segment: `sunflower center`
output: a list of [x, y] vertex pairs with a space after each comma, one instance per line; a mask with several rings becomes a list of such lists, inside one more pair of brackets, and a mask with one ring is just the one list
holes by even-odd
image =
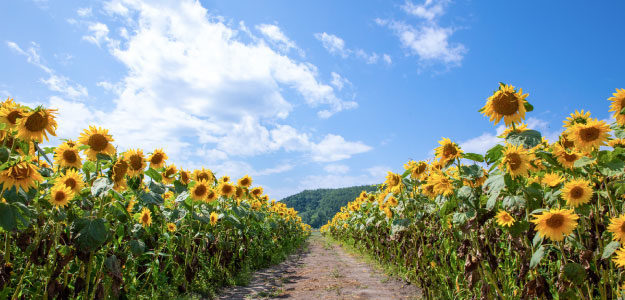
[[584, 194], [584, 189], [578, 186], [575, 187], [570, 190], [570, 194], [573, 199], [577, 199], [581, 198]]
[[101, 151], [105, 149], [108, 145], [108, 141], [104, 135], [97, 133], [90, 135], [88, 142], [89, 147], [90, 146], [92, 150], [97, 151]]
[[170, 177], [175, 174], [175, 170], [172, 168], [170, 168], [166, 170], [165, 175], [166, 177]]
[[64, 201], [66, 197], [65, 193], [61, 192], [58, 192], [55, 194], [54, 201], [58, 203], [64, 202]]
[[228, 194], [232, 193], [233, 189], [232, 190], [232, 186], [228, 185], [224, 185], [222, 188], [222, 193], [224, 194]]
[[508, 215], [503, 215], [502, 218], [504, 222], [506, 222], [511, 221], [511, 217]]
[[202, 180], [209, 181], [209, 177], [210, 178], [207, 173], [199, 173], [197, 177], [200, 182]]
[[138, 155], [131, 155], [129, 159], [130, 163], [130, 166], [132, 170], [138, 170], [142, 169], [142, 158]]
[[493, 105], [494, 111], [501, 115], [507, 116], [512, 115], [518, 111], [519, 105], [518, 101], [516, 97], [513, 93], [502, 93], [500, 96], [493, 99]]
[[598, 128], [594, 127], [588, 127], [590, 128], [585, 128], [580, 130], [580, 137], [582, 141], [587, 142], [591, 142], [597, 140], [599, 137], [601, 132]]
[[625, 98], [622, 98], [620, 102], [620, 107], [623, 108], [625, 107]]
[[448, 144], [447, 146], [446, 144], [443, 150], [443, 156], [446, 157], [452, 157], [456, 155], [458, 151], [457, 150], [455, 146], [451, 144]]
[[197, 196], [202, 196], [206, 194], [207, 190], [207, 189], [204, 185], [200, 185], [195, 189], [194, 194]]
[[43, 130], [48, 124], [48, 120], [46, 117], [42, 116], [40, 112], [35, 112], [26, 119], [25, 125], [26, 129], [32, 132], [38, 132]]
[[564, 160], [566, 160], [568, 162], [575, 162], [578, 158], [578, 156], [576, 154], [572, 153], [570, 154], [565, 152], [562, 156], [563, 156]]
[[75, 152], [71, 150], [65, 150], [62, 155], [64, 160], [69, 163], [75, 163], [77, 160], [77, 156]]
[[247, 178], [243, 178], [245, 179], [242, 179], [240, 183], [242, 186], [246, 186], [249, 185], [249, 179]]
[[509, 164], [511, 170], [514, 171], [520, 168], [522, 161], [520, 155], [516, 153], [511, 153], [507, 155], [508, 164]]
[[420, 164], [420, 166], [419, 164], [415, 170], [415, 173], [418, 174], [420, 174], [424, 172], [427, 166], [428, 165], [422, 164]]
[[118, 182], [122, 180], [127, 171], [128, 165], [125, 160], [121, 160], [116, 163], [113, 168], [113, 181]]
[[189, 181], [189, 177], [187, 173], [185, 172], [181, 172], [180, 174], [180, 178], [182, 182], [187, 182]]
[[76, 179], [71, 178], [67, 178], [64, 182], [65, 185], [71, 189], [74, 189], [76, 187], [77, 183], [75, 180]]
[[563, 225], [565, 220], [564, 218], [565, 217], [560, 214], [553, 214], [550, 218], [546, 220], [546, 225], [551, 228], [559, 228]]
[[30, 168], [26, 165], [21, 164], [13, 167], [11, 171], [10, 176], [16, 180], [21, 180], [26, 179], [30, 177]]
[[11, 111], [7, 116], [7, 120], [13, 125], [15, 125], [17, 119], [22, 117], [22, 115], [20, 111], [14, 110], [15, 111]]
[[150, 218], [148, 214], [146, 212], [144, 215], [143, 213], [142, 219], [143, 223], [147, 223], [149, 222], [149, 218]]
[[150, 162], [152, 164], [158, 165], [159, 164], [163, 161], [163, 155], [160, 153], [154, 153], [156, 154], [152, 155]]

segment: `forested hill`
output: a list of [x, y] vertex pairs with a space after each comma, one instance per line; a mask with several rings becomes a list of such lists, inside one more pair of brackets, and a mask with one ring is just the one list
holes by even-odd
[[340, 207], [345, 206], [348, 202], [352, 201], [364, 190], [370, 192], [376, 190], [376, 186], [358, 186], [334, 189], [328, 189], [306, 190], [297, 194], [289, 196], [280, 201], [298, 211], [304, 222], [310, 225], [314, 228], [318, 228], [325, 224], [330, 219], [340, 210]]

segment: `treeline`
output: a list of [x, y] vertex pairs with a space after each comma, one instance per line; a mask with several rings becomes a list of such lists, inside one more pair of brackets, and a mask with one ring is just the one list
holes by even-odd
[[303, 222], [309, 224], [314, 228], [318, 228], [327, 223], [336, 213], [340, 211], [340, 207], [344, 206], [349, 202], [353, 200], [363, 191], [371, 192], [377, 190], [376, 186], [368, 185], [358, 186], [334, 189], [326, 189], [306, 190], [297, 194], [285, 198], [281, 200], [288, 207], [293, 208], [297, 211]]

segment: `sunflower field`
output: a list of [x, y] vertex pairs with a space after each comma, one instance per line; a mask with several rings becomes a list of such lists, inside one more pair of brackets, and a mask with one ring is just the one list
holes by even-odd
[[623, 299], [625, 284], [625, 102], [625, 89], [618, 89], [609, 99], [614, 120], [612, 124], [591, 117], [591, 112], [576, 111], [564, 120], [564, 127], [557, 141], [548, 141], [537, 131], [529, 129], [523, 122], [525, 114], [534, 110], [523, 90], [501, 83], [479, 111], [496, 124], [503, 120], [507, 128], [500, 137], [505, 140], [482, 154], [466, 153], [453, 141], [443, 137], [432, 161], [407, 161], [403, 175], [389, 172], [385, 182], [373, 193], [365, 192], [344, 207], [320, 230], [325, 234], [344, 242], [376, 258], [422, 288], [427, 299]]
[[8, 99], [0, 105], [0, 229], [0, 299], [149, 299], [185, 295], [211, 297], [218, 287], [243, 281], [250, 271], [279, 261], [298, 247], [309, 235], [310, 227], [302, 223], [296, 211], [268, 197], [260, 186], [252, 187], [252, 178], [246, 175], [234, 182], [227, 175], [218, 179], [212, 171], [203, 168], [191, 172], [167, 163], [168, 156], [160, 148], [145, 154], [140, 148], [118, 153], [107, 130], [92, 126], [85, 130], [76, 141], [66, 140], [56, 148], [39, 146], [57, 129], [56, 110], [42, 107], [30, 108]]

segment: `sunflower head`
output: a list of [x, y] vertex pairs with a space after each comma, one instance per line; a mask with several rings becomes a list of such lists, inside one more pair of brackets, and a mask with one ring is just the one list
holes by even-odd
[[215, 212], [212, 212], [210, 215], [210, 224], [213, 226], [215, 226], [217, 223], [219, 219], [219, 215]]
[[3, 102], [0, 111], [0, 122], [7, 124], [7, 129], [13, 129], [18, 126], [18, 122], [23, 116], [27, 114], [25, 107], [19, 105], [12, 101], [12, 99], [7, 99], [7, 101]]
[[556, 143], [553, 148], [553, 153], [560, 164], [564, 167], [569, 169], [573, 169], [575, 162], [583, 156], [582, 153], [573, 148], [567, 149], [560, 144]]
[[167, 229], [168, 231], [173, 233], [174, 232], [178, 229], [177, 228], [176, 224], [172, 223], [167, 223]]
[[213, 202], [219, 198], [219, 194], [218, 193], [215, 189], [211, 188], [210, 188], [207, 193], [205, 200], [208, 203]]
[[497, 224], [499, 224], [501, 226], [511, 227], [514, 224], [515, 220], [509, 213], [503, 210], [500, 210], [496, 216], [495, 216]]
[[177, 173], [177, 167], [173, 164], [166, 167], [164, 172], [162, 172], [162, 179], [165, 184], [171, 184], [174, 182], [176, 173]]
[[23, 140], [31, 140], [42, 144], [44, 137], [47, 142], [48, 140], [48, 134], [56, 137], [55, 131], [58, 126], [55, 117], [57, 110], [55, 109], [45, 109], [42, 107], [38, 107], [24, 115], [17, 121], [17, 128], [18, 130], [17, 137]]
[[463, 152], [456, 143], [452, 142], [449, 138], [444, 138], [438, 142], [441, 145], [435, 149], [435, 154], [437, 159], [438, 158], [441, 164], [445, 165], [449, 162], [461, 157]]
[[13, 187], [21, 188], [25, 191], [29, 191], [31, 187], [35, 187], [36, 182], [44, 180], [39, 172], [37, 171], [37, 167], [31, 163], [23, 160], [18, 162], [4, 170], [0, 174], [0, 184], [2, 182], [3, 190], [7, 190]]
[[569, 128], [577, 124], [587, 124], [587, 123], [591, 118], [590, 119], [591, 113], [588, 111], [584, 112], [584, 110], [581, 110], [581, 112], [576, 110], [575, 113], [573, 113], [562, 122], [564, 123], [563, 127], [568, 128]]
[[128, 164], [128, 169], [127, 174], [132, 177], [142, 174], [147, 165], [142, 149], [131, 149], [124, 153], [124, 158]]
[[163, 166], [168, 158], [168, 157], [162, 149], [156, 149], [148, 158], [149, 163], [150, 161], [150, 168], [157, 169], [163, 167]]
[[190, 192], [192, 199], [199, 201], [204, 201], [206, 198], [208, 194], [209, 190], [211, 190], [210, 185], [207, 181], [203, 180], [199, 180], [190, 190]]
[[222, 182], [218, 187], [219, 194], [225, 198], [230, 197], [234, 194], [236, 190], [235, 186], [228, 182]]
[[541, 181], [542, 185], [543, 184], [550, 187], [555, 187], [564, 181], [564, 179], [560, 174], [554, 173], [546, 173]]
[[625, 148], [625, 139], [621, 138], [617, 138], [619, 139], [614, 139], [609, 141], [608, 144], [610, 147], [617, 148]]
[[572, 233], [572, 232], [577, 226], [577, 221], [579, 217], [572, 210], [560, 209], [551, 209], [553, 210], [543, 212], [539, 215], [534, 215], [534, 219], [530, 221], [535, 224], [535, 228], [541, 237], [546, 237], [553, 241], [562, 241], [564, 237]]
[[501, 162], [500, 168], [504, 170], [514, 178], [518, 176], [527, 176], [528, 171], [530, 167], [530, 156], [527, 150], [521, 145], [507, 145], [504, 150], [503, 154], [503, 158]]
[[58, 180], [59, 183], [62, 183], [69, 188], [75, 193], [78, 194], [83, 187], [84, 186], [84, 182], [82, 176], [79, 172], [74, 169], [68, 169], [65, 174], [61, 176]]
[[612, 102], [609, 111], [614, 112], [614, 117], [619, 125], [625, 126], [625, 114], [621, 113], [625, 107], [625, 89], [619, 89], [617, 88], [615, 93], [613, 93], [613, 97], [607, 99]]
[[523, 123], [520, 124], [513, 127], [506, 127], [506, 128], [499, 137], [500, 137], [504, 138], [513, 133], [520, 133], [530, 130], [527, 128], [527, 124]]
[[187, 185], [190, 182], [191, 178], [191, 174], [189, 171], [182, 169], [179, 172], [179, 180], [183, 185]]
[[592, 187], [591, 182], [583, 179], [573, 179], [565, 184], [561, 191], [562, 193], [562, 197], [566, 202], [569, 205], [573, 207], [577, 207], [580, 205], [590, 202], [594, 192]]
[[50, 201], [54, 206], [59, 207], [65, 207], [74, 196], [73, 191], [68, 187], [63, 184], [55, 184], [50, 190]]
[[61, 167], [66, 168], [75, 168], [79, 169], [82, 167], [82, 163], [78, 148], [72, 140], [68, 140], [56, 148], [54, 152], [54, 159], [56, 164]]
[[613, 218], [610, 220], [610, 224], [608, 227], [608, 231], [612, 233], [613, 235], [613, 239], [622, 243], [624, 243], [625, 241], [625, 214], [623, 214], [618, 217]]
[[137, 203], [135, 199], [133, 198], [134, 199], [130, 199], [130, 200], [126, 209], [126, 210], [128, 213], [132, 213], [133, 210], [136, 203]]
[[525, 106], [527, 94], [523, 94], [521, 89], [517, 92], [513, 86], [500, 83], [499, 89], [491, 96], [487, 100], [486, 104], [480, 111], [497, 125], [503, 117], [506, 126], [509, 126], [514, 123], [520, 123], [525, 117], [526, 110]]
[[394, 207], [398, 205], [398, 200], [393, 196], [392, 196], [387, 199], [387, 203], [392, 207]]
[[219, 179], [219, 183], [230, 182], [230, 177], [225, 175], [223, 176]]
[[608, 140], [610, 131], [608, 124], [604, 121], [599, 121], [595, 119], [589, 119], [586, 124], [576, 124], [566, 130], [567, 137], [573, 141], [575, 148], [582, 152], [589, 152], [602, 146], [605, 145]]
[[195, 181], [199, 181], [204, 180], [204, 181], [212, 183], [215, 179], [213, 172], [210, 170], [202, 168], [201, 170], [195, 170], [193, 173], [193, 178]]
[[97, 161], [97, 154], [102, 153], [111, 156], [115, 153], [115, 148], [112, 143], [114, 141], [111, 135], [108, 134], [108, 130], [93, 126], [89, 126], [89, 129], [85, 129], [81, 134], [78, 141], [81, 145], [86, 145], [90, 147], [85, 151], [89, 160], [93, 161]]
[[260, 197], [263, 193], [263, 188], [261, 187], [254, 187], [250, 192], [252, 196], [256, 198]]
[[613, 259], [613, 261], [617, 267], [625, 267], [625, 247], [621, 247], [621, 248], [615, 251], [616, 256]]
[[151, 211], [147, 208], [145, 206], [139, 214], [139, 223], [145, 228], [150, 226], [152, 222], [152, 220]]
[[245, 176], [239, 179], [237, 183], [238, 183], [239, 186], [246, 187], [246, 188], [250, 187], [252, 183], [252, 179], [249, 175], [245, 175]]
[[427, 182], [432, 185], [433, 192], [437, 197], [438, 195], [447, 196], [454, 194], [454, 188], [452, 179], [443, 172], [438, 171], [432, 173]]

